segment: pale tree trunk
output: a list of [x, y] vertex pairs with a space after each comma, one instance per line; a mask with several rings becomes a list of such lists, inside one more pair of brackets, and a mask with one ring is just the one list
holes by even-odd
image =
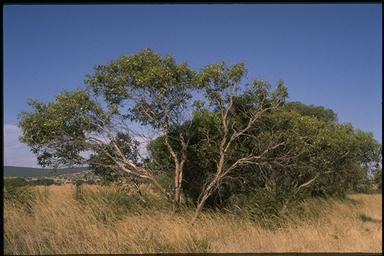
[[175, 211], [179, 209], [181, 204], [182, 185], [183, 173], [184, 165], [186, 161], [187, 157], [187, 146], [188, 144], [181, 135], [180, 140], [180, 141], [182, 145], [181, 158], [182, 159], [179, 158], [169, 142], [168, 133], [167, 129], [166, 131], [165, 129], [164, 136], [164, 141], [174, 161], [175, 166], [174, 191], [173, 210]]
[[[97, 148], [102, 150], [118, 167], [119, 170], [126, 175], [139, 177], [150, 181], [158, 190], [166, 196], [169, 201], [170, 196], [161, 184], [158, 183], [153, 174], [144, 168], [137, 165], [130, 160], [126, 158], [119, 146], [115, 143], [113, 133], [108, 128], [100, 126], [101, 125], [96, 124], [99, 128], [106, 132], [112, 144], [119, 156], [117, 157], [112, 155], [106, 150], [102, 146]], [[93, 138], [89, 138], [90, 140], [102, 145], [108, 145], [107, 142], [95, 137]], [[100, 162], [99, 165], [106, 166]], [[113, 167], [112, 165], [108, 167]]]
[[[284, 144], [284, 141], [276, 144], [272, 143], [261, 153], [252, 153], [237, 160], [230, 164], [227, 161], [228, 151], [233, 143], [242, 136], [248, 135], [248, 133], [265, 112], [269, 110], [275, 109], [282, 103], [285, 96], [281, 93], [281, 97], [274, 99], [275, 96], [270, 96], [274, 101], [272, 105], [266, 105], [266, 97], [260, 100], [260, 106], [256, 109], [251, 110], [245, 113], [248, 120], [245, 126], [236, 127], [236, 120], [233, 120], [228, 116], [234, 113], [231, 112], [236, 94], [237, 89], [240, 88], [240, 79], [229, 80], [225, 75], [221, 78], [231, 83], [229, 85], [225, 83], [221, 85], [226, 89], [222, 90], [214, 87], [217, 86], [217, 82], [213, 82], [214, 84], [213, 90], [219, 93], [218, 98], [216, 96], [211, 99], [218, 107], [220, 112], [222, 136], [220, 145], [218, 148], [219, 158], [216, 162], [216, 170], [215, 175], [208, 184], [201, 192], [193, 218], [191, 223], [194, 223], [201, 213], [207, 200], [225, 177], [239, 166], [254, 163], [259, 160], [270, 151]], [[209, 133], [207, 133], [207, 137], [209, 140]], [[227, 69], [224, 73], [228, 71]], [[241, 74], [238, 78], [242, 76]]]
[[197, 219], [200, 215], [208, 198], [211, 196], [214, 190], [214, 189], [220, 181], [219, 177], [215, 177], [212, 181], [206, 188], [198, 201], [197, 206], [195, 210], [194, 215], [192, 219], [191, 224], [193, 225]]
[[200, 215], [207, 199], [208, 199], [211, 193], [207, 193], [209, 194], [204, 194], [202, 198], [199, 201], [195, 210], [191, 223], [193, 225], [196, 221], [197, 219]]
[[175, 174], [174, 187], [175, 185], [174, 203], [173, 208], [175, 212], [179, 207], [180, 205], [181, 191], [181, 185], [180, 178], [182, 175], [182, 170], [180, 164], [177, 162], [175, 166]]
[[220, 149], [220, 157], [217, 163], [217, 167], [215, 175], [207, 187], [203, 189], [195, 211], [195, 213], [191, 223], [193, 224], [199, 216], [204, 206], [207, 199], [211, 196], [213, 192], [218, 186], [224, 177], [225, 177], [238, 166], [251, 161], [255, 161], [259, 159], [269, 151], [278, 147], [285, 144], [283, 141], [267, 148], [259, 155], [252, 155], [239, 159], [231, 165], [227, 167], [224, 167], [226, 150], [227, 150], [230, 144], [225, 144], [226, 140], [227, 139], [223, 139]]
[[220, 182], [221, 178], [220, 174], [222, 173], [222, 170], [224, 162], [224, 155], [222, 155], [218, 164], [217, 171], [215, 176], [213, 179], [203, 191], [198, 201], [193, 218], [191, 222], [192, 226], [193, 225], [201, 213], [207, 200], [212, 194], [214, 190]]
[[174, 210], [176, 210], [180, 208], [182, 201], [181, 203], [182, 193], [182, 185], [183, 175], [184, 165], [186, 158], [186, 154], [187, 153], [183, 152], [182, 159], [180, 162], [176, 162], [175, 165], [175, 181], [174, 179], [175, 185], [174, 205]]
[[[202, 192], [199, 200], [198, 201], [196, 209], [192, 220], [191, 223], [193, 225], [201, 213], [203, 209], [207, 199], [210, 197], [213, 192], [214, 188], [218, 185], [221, 179], [224, 166], [226, 149], [227, 150], [228, 149], [230, 142], [227, 141], [228, 129], [227, 116], [230, 106], [229, 108], [222, 112], [223, 137], [219, 148], [220, 156], [219, 160], [217, 162], [217, 166], [215, 174], [215, 176], [211, 182], [209, 184]], [[232, 99], [231, 102], [230, 107], [232, 104]]]
[[[170, 140], [169, 130], [170, 126], [169, 125], [173, 122], [165, 122], [165, 123], [161, 121], [159, 116], [150, 109], [144, 107], [143, 111], [149, 119], [153, 120], [160, 127], [163, 136], [164, 142], [173, 160], [175, 165], [174, 174], [174, 180], [173, 203], [173, 209], [177, 210], [181, 204], [182, 192], [182, 184], [184, 163], [186, 162], [187, 156], [187, 148], [189, 140], [185, 138], [183, 134], [179, 134], [180, 141], [182, 148], [180, 154], [178, 154], [177, 150], [172, 147]], [[170, 111], [165, 114], [166, 119], [169, 121], [170, 115]]]

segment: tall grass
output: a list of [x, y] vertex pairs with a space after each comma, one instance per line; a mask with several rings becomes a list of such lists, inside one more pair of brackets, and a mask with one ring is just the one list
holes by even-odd
[[76, 196], [76, 187], [71, 185], [49, 186], [47, 195], [43, 193], [44, 187], [35, 187], [36, 196], [33, 202], [31, 211], [6, 199], [4, 203], [4, 241], [6, 254], [55, 254], [114, 253], [205, 252], [374, 252], [381, 252], [382, 231], [381, 195], [366, 195], [360, 194], [350, 195], [347, 201], [314, 199], [303, 202], [297, 210], [285, 216], [274, 229], [264, 228], [258, 223], [229, 213], [205, 212], [193, 227], [189, 223], [193, 212], [189, 209], [176, 214], [167, 210], [172, 208], [148, 187], [143, 187], [141, 194], [134, 190], [111, 186], [102, 187], [93, 185], [83, 185], [81, 196]]

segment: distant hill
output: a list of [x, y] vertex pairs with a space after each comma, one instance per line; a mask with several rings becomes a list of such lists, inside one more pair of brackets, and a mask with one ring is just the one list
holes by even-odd
[[86, 167], [71, 168], [55, 169], [32, 168], [27, 167], [3, 166], [3, 176], [6, 177], [36, 177], [51, 176], [55, 176], [63, 174], [69, 174], [83, 172], [88, 170], [88, 168]]

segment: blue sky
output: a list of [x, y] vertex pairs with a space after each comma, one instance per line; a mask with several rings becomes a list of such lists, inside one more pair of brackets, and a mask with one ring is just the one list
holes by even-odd
[[289, 100], [324, 106], [336, 111], [340, 122], [350, 122], [356, 127], [373, 133], [376, 139], [381, 140], [382, 114], [382, 82], [381, 77], [382, 61], [381, 42], [382, 34], [382, 16], [380, 4], [288, 4], [216, 5], [9, 5], [4, 7], [4, 95], [4, 113], [5, 165], [35, 166], [37, 162], [25, 146], [17, 142], [19, 131], [16, 126], [18, 113], [27, 108], [26, 99], [32, 98], [48, 101], [64, 89], [73, 89], [83, 86], [84, 76], [92, 71], [92, 67], [97, 64], [104, 64], [124, 54], [131, 54], [148, 47], [164, 54], [171, 54], [179, 61], [186, 61], [195, 69], [207, 64], [223, 60], [229, 63], [245, 62], [248, 69], [248, 77], [263, 79], [273, 83], [282, 78], [288, 87]]

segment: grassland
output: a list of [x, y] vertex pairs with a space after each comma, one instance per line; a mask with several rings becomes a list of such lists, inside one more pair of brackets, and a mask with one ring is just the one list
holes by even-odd
[[313, 199], [303, 202], [299, 210], [290, 213], [282, 219], [278, 220], [273, 228], [264, 228], [261, 219], [259, 223], [229, 213], [205, 212], [195, 225], [189, 225], [193, 210], [185, 209], [178, 213], [171, 213], [168, 209], [169, 205], [158, 198], [154, 191], [147, 187], [142, 188], [149, 196], [140, 197], [130, 188], [123, 190], [117, 187], [99, 187], [95, 185], [86, 185], [81, 191], [72, 185], [33, 188], [33, 203], [29, 203], [6, 199], [4, 203], [4, 241], [6, 254], [39, 254], [130, 253], [187, 252], [382, 252], [382, 226], [381, 195], [377, 194], [370, 195], [360, 194], [349, 195], [347, 200], [327, 200]]

